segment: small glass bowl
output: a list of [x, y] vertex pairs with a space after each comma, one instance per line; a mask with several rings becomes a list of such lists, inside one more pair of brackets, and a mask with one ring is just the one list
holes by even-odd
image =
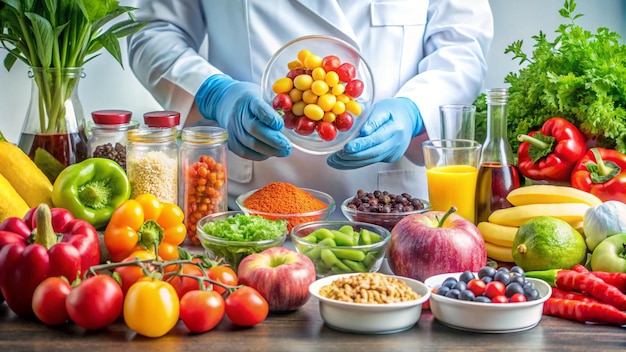
[[248, 242], [238, 241], [231, 241], [221, 238], [209, 235], [203, 230], [204, 225], [210, 222], [217, 221], [222, 221], [227, 218], [241, 214], [248, 215], [240, 211], [225, 211], [227, 212], [214, 213], [201, 218], [197, 223], [197, 235], [199, 240], [207, 255], [210, 259], [217, 260], [222, 259], [236, 271], [241, 260], [251, 254], [258, 253], [270, 247], [278, 247], [282, 246], [286, 239], [288, 232], [283, 233], [282, 235], [274, 239]]
[[259, 189], [252, 190], [243, 194], [236, 198], [236, 203], [240, 208], [243, 213], [253, 215], [258, 215], [270, 220], [283, 219], [288, 221], [288, 232], [296, 225], [313, 221], [326, 220], [335, 208], [335, 201], [329, 194], [316, 190], [305, 188], [301, 188], [302, 190], [307, 192], [327, 205], [326, 208], [320, 210], [304, 213], [292, 214], [270, 213], [248, 208], [244, 204], [245, 200]]
[[[318, 278], [336, 274], [366, 272], [377, 272], [381, 266], [392, 234], [386, 229], [377, 225], [361, 222], [334, 220], [328, 220], [326, 221], [317, 221], [299, 225], [293, 228], [290, 233], [290, 237], [295, 249], [309, 257], [315, 265]], [[363, 228], [380, 236], [381, 240], [377, 242], [369, 244], [352, 246], [329, 246], [310, 242], [303, 239], [306, 236], [317, 230], [322, 228], [330, 230], [339, 230], [346, 225], [352, 227], [353, 231], [358, 232]], [[330, 264], [327, 256], [323, 256], [322, 252], [328, 250], [334, 254], [341, 263]]]
[[298, 58], [298, 53], [302, 50], [308, 50], [322, 58], [331, 55], [337, 56], [342, 63], [352, 63], [356, 68], [356, 78], [361, 80], [364, 84], [363, 93], [355, 100], [362, 106], [362, 111], [358, 116], [354, 116], [354, 123], [350, 129], [344, 132], [338, 131], [336, 138], [331, 141], [322, 140], [316, 131], [309, 135], [301, 135], [288, 128], [283, 128], [282, 132], [290, 141], [294, 148], [310, 154], [321, 155], [333, 153], [341, 149], [346, 143], [357, 135], [365, 122], [366, 117], [374, 99], [375, 90], [372, 72], [366, 62], [357, 50], [351, 45], [339, 39], [326, 36], [312, 35], [298, 38], [287, 43], [275, 52], [268, 62], [262, 76], [261, 85], [263, 98], [270, 104], [276, 95], [271, 88], [278, 79], [285, 77], [289, 72], [288, 64]]
[[369, 223], [381, 226], [391, 231], [394, 226], [403, 218], [408, 215], [424, 213], [430, 211], [432, 207], [431, 203], [425, 200], [419, 200], [424, 204], [424, 208], [405, 212], [394, 212], [388, 213], [372, 212], [360, 211], [347, 206], [354, 197], [349, 197], [341, 203], [341, 210], [344, 216], [349, 220]]

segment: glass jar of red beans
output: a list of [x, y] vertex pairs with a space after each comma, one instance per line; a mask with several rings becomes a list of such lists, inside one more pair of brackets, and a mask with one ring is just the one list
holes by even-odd
[[227, 175], [226, 154], [227, 131], [221, 128], [213, 126], [184, 127], [181, 134], [182, 141], [179, 154], [180, 166], [180, 186], [182, 193], [182, 207], [184, 211], [188, 239], [193, 243], [199, 243], [196, 233], [196, 224], [198, 220], [209, 214], [227, 211]]
[[135, 129], [140, 125], [138, 121], [131, 120], [133, 114], [129, 111], [112, 109], [110, 110], [98, 110], [91, 113], [93, 121], [89, 126], [90, 134], [87, 146], [88, 150], [88, 157], [99, 158], [107, 158], [115, 161], [126, 170], [127, 131]]

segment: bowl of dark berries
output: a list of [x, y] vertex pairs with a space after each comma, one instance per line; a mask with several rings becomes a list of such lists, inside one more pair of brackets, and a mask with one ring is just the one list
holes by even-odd
[[486, 266], [475, 272], [468, 271], [435, 275], [425, 280], [425, 284], [431, 289], [430, 308], [434, 317], [442, 324], [455, 329], [485, 333], [504, 333], [528, 330], [536, 326], [542, 318], [544, 302], [550, 297], [552, 291], [550, 286], [543, 280], [526, 277], [523, 269], [517, 266], [510, 268], [503, 267], [497, 268]]
[[371, 223], [384, 227], [391, 231], [395, 224], [403, 218], [408, 215], [427, 212], [431, 209], [431, 205], [428, 201], [414, 197], [407, 193], [394, 194], [386, 191], [376, 190], [372, 192], [366, 192], [362, 190], [358, 190], [356, 195], [344, 200], [341, 205], [341, 209], [344, 216], [351, 221]]

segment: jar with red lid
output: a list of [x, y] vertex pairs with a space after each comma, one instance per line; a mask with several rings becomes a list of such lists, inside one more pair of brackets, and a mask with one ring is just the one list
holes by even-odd
[[156, 111], [148, 112], [144, 114], [144, 122], [146, 126], [153, 128], [177, 128], [180, 123], [180, 113], [175, 111]]
[[93, 121], [89, 127], [91, 133], [87, 145], [88, 157], [107, 158], [115, 161], [126, 170], [127, 131], [138, 128], [139, 122], [132, 120], [132, 112], [125, 110], [113, 110], [98, 110], [91, 113]]

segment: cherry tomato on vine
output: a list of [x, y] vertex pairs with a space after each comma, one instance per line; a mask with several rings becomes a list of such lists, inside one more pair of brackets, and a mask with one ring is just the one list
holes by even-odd
[[[145, 277], [142, 267], [138, 265], [130, 265], [128, 266], [122, 266], [114, 268], [114, 272], [118, 274], [120, 278], [122, 290], [125, 295], [130, 287], [141, 278]], [[140, 250], [133, 253], [127, 258], [121, 261], [124, 262], [128, 262], [138, 260], [136, 259], [142, 260], [155, 259], [155, 254], [149, 251], [145, 250]]]
[[247, 286], [243, 286], [229, 294], [225, 301], [225, 312], [226, 314], [233, 324], [247, 327], [257, 325], [266, 319], [269, 313], [269, 308], [268, 303], [258, 291], [251, 287]]
[[197, 333], [201, 333], [209, 331], [219, 324], [225, 314], [225, 303], [223, 298], [218, 292], [214, 291], [195, 290], [186, 293], [180, 300], [180, 318], [188, 329], [192, 332]]
[[178, 296], [173, 286], [167, 282], [148, 278], [144, 278], [132, 285], [128, 291], [123, 304], [123, 314], [126, 325], [131, 329], [141, 335], [149, 337], [159, 337], [164, 335], [170, 331], [176, 324], [179, 318], [180, 310], [180, 304]]
[[40, 321], [48, 325], [58, 325], [64, 323], [70, 319], [65, 304], [67, 297], [72, 289], [70, 284], [64, 278], [58, 277], [48, 277], [38, 284], [34, 292], [32, 300], [32, 307], [35, 315]]
[[121, 286], [112, 277], [105, 275], [97, 275], [88, 278], [72, 289], [68, 295], [66, 301], [66, 308], [70, 318], [77, 325], [88, 330], [96, 330], [101, 329], [113, 323], [120, 314], [124, 299]]
[[[183, 277], [176, 274], [180, 271], [181, 274], [199, 277], [203, 277], [204, 275], [203, 271], [197, 266], [193, 264], [186, 263], [182, 264], [166, 266], [164, 274], [164, 280], [170, 283], [174, 288], [179, 298], [182, 298], [187, 292], [201, 289], [201, 285], [199, 280], [189, 277]], [[208, 286], [208, 283], [203, 286]]]
[[[207, 274], [209, 278], [220, 283], [231, 286], [238, 286], [238, 277], [234, 270], [231, 267], [223, 265], [219, 265], [217, 266], [213, 266], [209, 268]], [[219, 293], [220, 295], [226, 292], [226, 289], [218, 285], [213, 285], [213, 290]]]

